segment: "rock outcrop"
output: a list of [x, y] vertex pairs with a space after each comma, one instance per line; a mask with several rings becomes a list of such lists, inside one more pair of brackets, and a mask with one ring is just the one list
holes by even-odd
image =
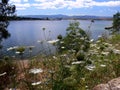
[[93, 90], [120, 90], [120, 77], [118, 78], [113, 79], [106, 84], [100, 84], [94, 87]]

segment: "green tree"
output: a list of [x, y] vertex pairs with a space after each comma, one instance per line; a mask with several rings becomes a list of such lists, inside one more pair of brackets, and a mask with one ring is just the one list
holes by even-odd
[[113, 16], [113, 33], [117, 33], [115, 32], [120, 33], [120, 13], [118, 12], [114, 15]]
[[[8, 32], [7, 28], [9, 24], [8, 19], [8, 17], [14, 15], [16, 7], [14, 6], [16, 5], [12, 5], [7, 2], [10, 0], [0, 0], [0, 50], [2, 47], [1, 43], [3, 39], [8, 39], [6, 38], [10, 37], [10, 33]], [[0, 60], [0, 90], [4, 90], [7, 86], [11, 84], [11, 80], [13, 84], [14, 80], [13, 82], [15, 75], [15, 69], [16, 69], [14, 64], [12, 64], [14, 63], [10, 61], [8, 57], [4, 57], [3, 59], [3, 56], [1, 54], [0, 52], [0, 59], [2, 56], [3, 60]]]
[[109, 30], [111, 34], [120, 33], [120, 13], [118, 11], [117, 13], [113, 15], [113, 23], [112, 27], [107, 27], [104, 29], [108, 29]]
[[2, 47], [1, 43], [3, 39], [7, 39], [10, 35], [10, 34], [7, 29], [7, 28], [9, 24], [8, 20], [8, 16], [10, 16], [14, 15], [16, 9], [15, 5], [12, 5], [7, 2], [10, 0], [1, 0], [0, 3], [0, 48], [2, 48]]

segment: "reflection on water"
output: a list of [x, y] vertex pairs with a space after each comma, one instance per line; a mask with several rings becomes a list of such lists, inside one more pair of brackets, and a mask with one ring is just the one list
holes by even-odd
[[[35, 46], [35, 47], [32, 52], [32, 55], [36, 55], [38, 53], [46, 53], [45, 51], [53, 53], [55, 50], [55, 48], [51, 47], [52, 45], [47, 43], [47, 40], [50, 40], [57, 39], [57, 36], [60, 34], [64, 36], [65, 36], [66, 32], [66, 29], [71, 21], [69, 20], [53, 21], [41, 21], [37, 20], [39, 21], [11, 21], [9, 26], [8, 29], [11, 34], [11, 37], [4, 41], [3, 44], [4, 45], [3, 52], [9, 54], [13, 55], [15, 53], [13, 52], [9, 52], [8, 53], [7, 48], [17, 46]], [[92, 38], [96, 39], [98, 36], [105, 32], [104, 28], [107, 26], [111, 26], [112, 22], [113, 21], [95, 21], [92, 25], [90, 30], [92, 34]], [[89, 26], [91, 22], [90, 20], [80, 20], [80, 26], [82, 29], [87, 31]], [[42, 44], [39, 42], [37, 41], [41, 41], [43, 42]], [[26, 53], [26, 56], [30, 54], [28, 53]], [[45, 28], [45, 30], [42, 29]], [[28, 52], [28, 50], [25, 51]]]

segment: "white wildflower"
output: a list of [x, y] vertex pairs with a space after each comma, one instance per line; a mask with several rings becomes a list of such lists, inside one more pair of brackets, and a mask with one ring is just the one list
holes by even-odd
[[7, 48], [7, 51], [14, 50], [18, 48], [18, 46], [14, 46], [14, 47]]
[[95, 39], [91, 39], [90, 42], [93, 42], [94, 40]]
[[95, 67], [94, 65], [89, 65], [85, 66], [85, 68], [91, 71], [92, 71], [96, 68]]
[[86, 81], [85, 80], [84, 76], [83, 78], [81, 78], [82, 81]]
[[83, 40], [86, 38], [82, 37], [79, 39]]
[[51, 70], [47, 71], [50, 73], [55, 73], [55, 71]]
[[90, 47], [97, 47], [97, 44], [90, 44]]
[[4, 73], [0, 74], [0, 76], [3, 76], [7, 74], [5, 71]]
[[115, 49], [112, 51], [116, 54], [120, 54], [120, 50]]
[[106, 67], [107, 66], [103, 64], [99, 65], [102, 67]]
[[20, 52], [18, 51], [14, 52], [17, 54], [20, 54]]
[[96, 54], [94, 55], [98, 54], [98, 51], [97, 50], [91, 50], [88, 52], [92, 55], [93, 55]]
[[104, 45], [108, 45], [108, 46], [112, 47], [112, 44], [106, 43], [104, 43]]
[[47, 41], [49, 42], [47, 43], [53, 44], [59, 41], [57, 38], [56, 40]]
[[66, 55], [68, 54], [64, 54], [60, 56], [65, 57], [68, 56]]
[[30, 69], [29, 73], [38, 74], [38, 73], [42, 73], [44, 71], [40, 68], [38, 69], [36, 68], [32, 69]]
[[57, 59], [57, 57], [55, 56], [53, 56], [53, 59]]
[[102, 54], [107, 56], [109, 53], [110, 52], [102, 52]]
[[17, 49], [18, 47], [19, 46], [14, 46], [13, 49]]
[[70, 66], [69, 65], [65, 65], [66, 68], [70, 68]]
[[63, 44], [65, 42], [61, 41], [60, 43]]
[[102, 41], [99, 40], [97, 41], [96, 42], [96, 43], [100, 43]]
[[79, 64], [81, 64], [85, 62], [83, 61], [75, 61], [77, 62], [72, 62], [72, 65]]
[[63, 49], [66, 47], [61, 47]]
[[97, 50], [101, 49], [99, 48], [101, 47], [96, 47]]
[[8, 50], [7, 51], [13, 50], [13, 48], [11, 47], [6, 49]]
[[41, 81], [37, 82], [32, 83], [33, 86], [38, 85], [42, 83]]

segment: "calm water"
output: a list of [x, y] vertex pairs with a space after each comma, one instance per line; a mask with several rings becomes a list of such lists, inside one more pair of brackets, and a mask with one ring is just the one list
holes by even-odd
[[[35, 47], [32, 54], [34, 55], [44, 50], [40, 49], [43, 46], [39, 44], [41, 43], [36, 42], [39, 40], [39, 41], [47, 39], [52, 40], [52, 39], [56, 39], [59, 34], [63, 35], [64, 37], [66, 33], [66, 29], [71, 21], [72, 20], [62, 20], [60, 21], [11, 21], [9, 27], [8, 25], [8, 30], [11, 34], [11, 37], [6, 40], [3, 41], [4, 49], [3, 47], [3, 52], [6, 53], [10, 54], [12, 53], [7, 51], [6, 52], [7, 48], [15, 46], [35, 46]], [[105, 32], [106, 32], [104, 28], [107, 26], [111, 26], [112, 25], [112, 21], [95, 21], [92, 25], [91, 29], [90, 30], [92, 34], [92, 38], [96, 39], [98, 36]], [[79, 20], [80, 24], [80, 27], [85, 30], [87, 31], [88, 29], [89, 24], [90, 26], [91, 21], [89, 20]], [[44, 32], [43, 33], [43, 28], [46, 28]], [[44, 45], [45, 48], [48, 45]]]

